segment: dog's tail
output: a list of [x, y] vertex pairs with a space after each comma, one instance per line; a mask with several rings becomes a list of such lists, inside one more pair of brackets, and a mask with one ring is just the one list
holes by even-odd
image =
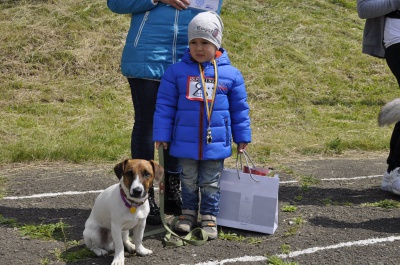
[[397, 98], [389, 102], [384, 106], [382, 108], [379, 114], [378, 119], [378, 123], [380, 127], [387, 125], [400, 121], [400, 98]]

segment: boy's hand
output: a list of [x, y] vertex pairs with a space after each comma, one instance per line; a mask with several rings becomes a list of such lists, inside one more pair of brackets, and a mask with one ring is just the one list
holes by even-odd
[[168, 147], [168, 143], [166, 142], [160, 142], [156, 141], [155, 144], [156, 149], [158, 149], [160, 145], [163, 145], [163, 149], [167, 149]]
[[237, 151], [239, 154], [243, 153], [243, 152], [246, 148], [248, 144], [246, 143], [239, 143], [237, 146]]

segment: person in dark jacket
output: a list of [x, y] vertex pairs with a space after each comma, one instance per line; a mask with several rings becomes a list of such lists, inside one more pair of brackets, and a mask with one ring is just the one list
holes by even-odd
[[[399, 86], [400, 86], [400, 0], [357, 0], [357, 10], [360, 18], [366, 19], [363, 36], [362, 52], [369, 55], [379, 58], [384, 58], [391, 71], [396, 78]], [[400, 195], [400, 122], [396, 122], [391, 137], [389, 154], [387, 160], [388, 167], [383, 176], [381, 185], [381, 189], [395, 194]]]
[[223, 24], [219, 16], [213, 12], [204, 12], [195, 16], [189, 25], [188, 32], [189, 46], [180, 62], [168, 68], [162, 78], [157, 97], [156, 110], [154, 116], [153, 137], [157, 147], [161, 145], [165, 148], [169, 147], [171, 155], [178, 158], [182, 171], [181, 177], [182, 193], [182, 214], [174, 227], [175, 231], [190, 232], [197, 222], [198, 211], [201, 216], [201, 227], [208, 233], [209, 239], [215, 239], [217, 235], [217, 228], [216, 217], [219, 213], [220, 185], [220, 175], [223, 169], [224, 159], [232, 154], [232, 141], [236, 143], [240, 154], [251, 141], [251, 133], [249, 113], [249, 106], [243, 77], [239, 70], [231, 65], [226, 51], [221, 47]]
[[[149, 160], [154, 159], [154, 143], [152, 139], [153, 116], [155, 108], [156, 97], [161, 78], [166, 68], [175, 63], [180, 61], [187, 46], [187, 26], [193, 17], [206, 9], [212, 9], [219, 13], [222, 5], [222, 0], [201, 0], [202, 6], [195, 6], [198, 1], [180, 0], [107, 0], [107, 4], [110, 10], [118, 14], [131, 14], [131, 22], [122, 54], [121, 67], [122, 74], [127, 77], [130, 86], [134, 112], [134, 123], [131, 138], [131, 157]], [[176, 159], [168, 155], [168, 149], [164, 151], [165, 181], [165, 213], [178, 215], [181, 213], [180, 174], [181, 170]], [[149, 192], [150, 213], [147, 218], [147, 224], [161, 224], [159, 208], [156, 204], [154, 198], [154, 188], [152, 187]]]

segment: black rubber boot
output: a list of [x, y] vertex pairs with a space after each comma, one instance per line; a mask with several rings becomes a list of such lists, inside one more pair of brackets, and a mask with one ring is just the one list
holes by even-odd
[[174, 215], [178, 216], [182, 214], [182, 209], [181, 211], [182, 203], [180, 184], [180, 178], [179, 174], [174, 174], [166, 173], [164, 183], [165, 187], [164, 208], [164, 213], [170, 215]]
[[146, 219], [146, 224], [153, 225], [157, 225], [162, 224], [162, 221], [160, 215], [160, 210], [158, 206], [156, 205], [154, 196], [154, 187], [150, 187], [148, 194], [149, 193], [148, 199], [150, 207], [150, 211], [149, 214]]

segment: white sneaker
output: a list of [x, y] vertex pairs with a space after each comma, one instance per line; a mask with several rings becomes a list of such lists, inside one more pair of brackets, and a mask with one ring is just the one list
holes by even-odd
[[400, 195], [400, 166], [389, 173], [387, 172], [384, 173], [382, 180], [381, 186], [381, 190], [391, 192], [397, 195]]
[[383, 175], [381, 186], [381, 190], [386, 191], [391, 191], [390, 183], [389, 178], [390, 180], [390, 175], [386, 170]]

